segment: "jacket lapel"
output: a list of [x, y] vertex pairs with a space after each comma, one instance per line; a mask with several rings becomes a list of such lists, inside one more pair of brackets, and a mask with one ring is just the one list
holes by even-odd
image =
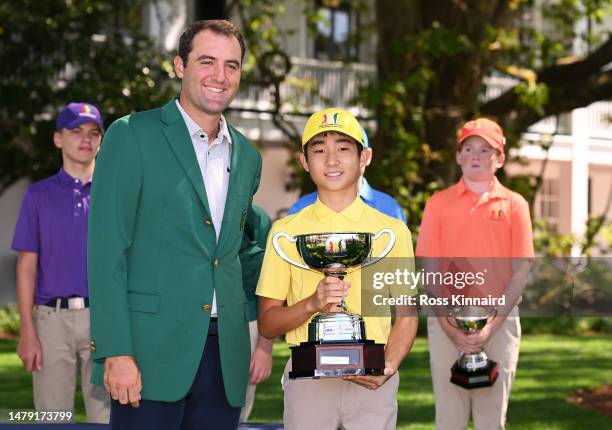
[[228, 128], [232, 141], [230, 167], [230, 175], [226, 201], [218, 244], [223, 243], [224, 235], [224, 230], [227, 230], [226, 225], [227, 223], [232, 222], [231, 218], [236, 215], [232, 213], [233, 197], [237, 195], [239, 187], [239, 181], [240, 171], [238, 163], [239, 157], [241, 157], [242, 143], [243, 145], [242, 139], [237, 134], [233, 127], [228, 124]]
[[176, 157], [184, 170], [192, 185], [208, 216], [210, 216], [210, 211], [207, 199], [204, 183], [195, 152], [191, 143], [191, 138], [188, 133], [187, 128], [177, 107], [174, 98], [162, 108], [162, 121], [167, 125], [163, 129], [164, 134]]

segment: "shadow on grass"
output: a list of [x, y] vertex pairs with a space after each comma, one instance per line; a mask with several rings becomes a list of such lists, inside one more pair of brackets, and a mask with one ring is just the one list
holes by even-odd
[[0, 354], [7, 353], [13, 353], [16, 351], [17, 345], [17, 340], [14, 340], [0, 339]]

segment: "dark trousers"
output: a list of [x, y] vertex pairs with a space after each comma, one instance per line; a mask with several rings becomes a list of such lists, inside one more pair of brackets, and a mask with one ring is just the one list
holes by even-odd
[[198, 430], [203, 429], [226, 430], [235, 430], [238, 426], [240, 407], [233, 407], [227, 402], [221, 372], [217, 328], [217, 322], [211, 322], [203, 355], [192, 386], [185, 397], [175, 402], [166, 402], [147, 400], [141, 400], [139, 408], [134, 408], [129, 405], [122, 405], [117, 401], [113, 400], [111, 404], [111, 414], [110, 421], [112, 430]]

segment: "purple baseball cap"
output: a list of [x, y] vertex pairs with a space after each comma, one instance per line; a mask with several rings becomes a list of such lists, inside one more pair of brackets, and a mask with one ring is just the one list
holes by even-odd
[[99, 126], [101, 132], [104, 132], [104, 125], [99, 111], [97, 107], [88, 103], [70, 103], [63, 109], [57, 118], [56, 125], [56, 130], [59, 130], [63, 128], [69, 129], [73, 129], [84, 123], [92, 122]]

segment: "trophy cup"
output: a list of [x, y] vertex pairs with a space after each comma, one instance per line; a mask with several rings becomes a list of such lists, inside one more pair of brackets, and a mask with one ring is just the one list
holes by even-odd
[[[307, 378], [341, 377], [347, 375], [382, 375], [385, 367], [384, 354], [384, 346], [366, 338], [365, 323], [360, 315], [346, 312], [344, 300], [338, 306], [342, 308], [342, 312], [317, 314], [308, 325], [308, 341], [292, 348], [292, 370], [289, 374], [290, 379]], [[335, 276], [342, 280], [349, 270], [370, 265], [384, 258], [395, 244], [395, 235], [391, 229], [383, 229], [376, 234], [355, 232], [305, 234], [294, 237], [280, 231], [273, 236], [272, 244], [279, 256], [289, 263], [303, 269], [317, 271], [329, 276]], [[297, 262], [288, 257], [280, 246], [278, 241], [282, 237], [296, 244], [299, 255], [305, 264]], [[384, 234], [389, 235], [389, 243], [379, 256], [370, 258], [373, 241]]]
[[[484, 349], [475, 354], [467, 354], [460, 352], [459, 358], [455, 363], [451, 369], [451, 382], [466, 389], [471, 389], [491, 386], [496, 381], [498, 374], [497, 367], [497, 363], [489, 359], [484, 351]], [[464, 306], [451, 313], [447, 320], [451, 326], [461, 329], [466, 333], [474, 333], [483, 329], [486, 325], [489, 318], [496, 316], [497, 312], [494, 308], [486, 308], [478, 306]]]

